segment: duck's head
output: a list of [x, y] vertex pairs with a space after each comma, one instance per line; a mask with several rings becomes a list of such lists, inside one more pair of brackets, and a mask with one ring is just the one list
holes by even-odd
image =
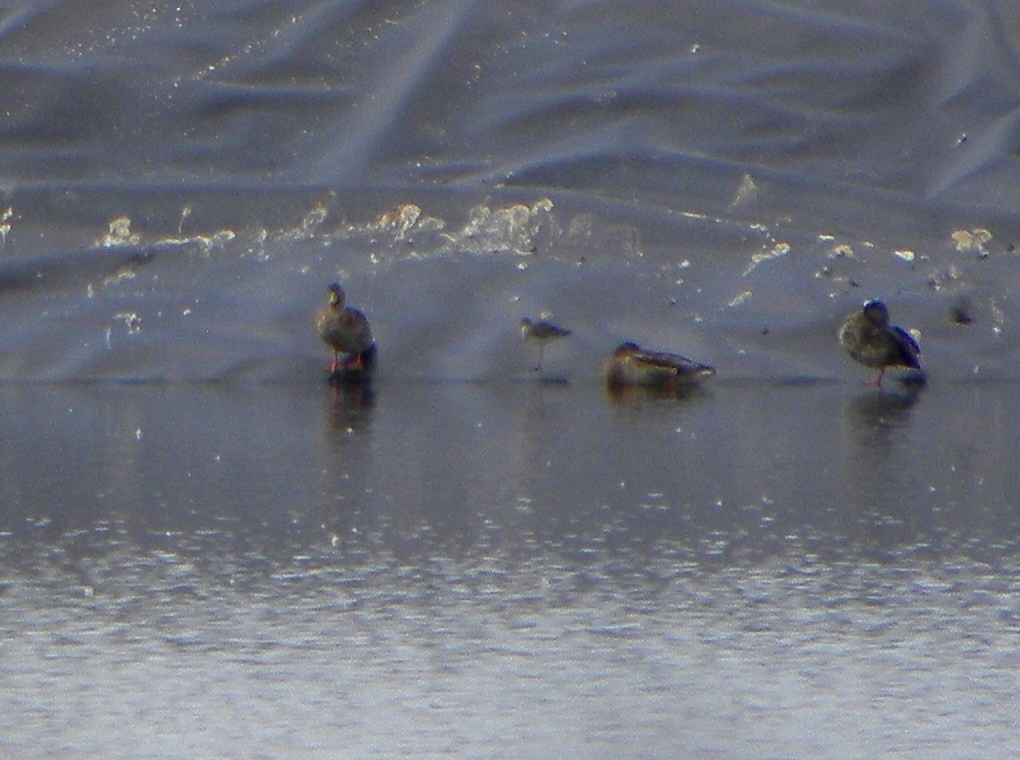
[[870, 300], [863, 305], [863, 313], [866, 319], [876, 327], [886, 327], [889, 323], [889, 314], [886, 306], [881, 300]]
[[345, 295], [343, 290], [339, 283], [334, 282], [328, 286], [329, 300], [329, 304], [336, 308], [343, 308], [345, 301]]
[[614, 352], [614, 356], [623, 356], [640, 352], [641, 350], [638, 344], [632, 341], [627, 341], [618, 345]]

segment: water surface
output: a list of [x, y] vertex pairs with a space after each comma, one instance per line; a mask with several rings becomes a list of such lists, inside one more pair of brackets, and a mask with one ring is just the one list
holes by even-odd
[[[597, 383], [441, 384], [382, 382], [335, 396], [325, 386], [5, 386], [3, 437], [20, 443], [3, 456], [6, 499], [0, 546], [3, 568], [4, 714], [21, 716], [2, 741], [13, 756], [46, 754], [174, 756], [226, 752], [240, 756], [443, 754], [541, 756], [554, 744], [570, 756], [648, 755], [862, 757], [893, 753], [1007, 755], [1015, 735], [1018, 521], [1002, 508], [1018, 485], [1000, 458], [1016, 447], [1012, 388], [985, 384], [935, 384], [917, 398], [880, 394], [852, 383], [715, 383], [689, 398], [608, 397]], [[36, 461], [59, 462], [46, 480], [32, 476]]]

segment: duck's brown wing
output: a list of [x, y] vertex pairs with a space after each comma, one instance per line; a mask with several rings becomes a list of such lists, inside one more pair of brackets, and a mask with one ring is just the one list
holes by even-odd
[[673, 371], [680, 375], [710, 375], [716, 371], [711, 366], [694, 361], [681, 355], [666, 352], [642, 351], [634, 356], [640, 362]]
[[340, 329], [343, 334], [343, 351], [350, 353], [361, 353], [374, 342], [367, 317], [361, 311], [347, 306], [342, 315]]
[[349, 307], [340, 312], [328, 309], [324, 309], [318, 317], [317, 326], [320, 337], [332, 348], [336, 351], [351, 354], [360, 354], [374, 343], [368, 321], [363, 313]]

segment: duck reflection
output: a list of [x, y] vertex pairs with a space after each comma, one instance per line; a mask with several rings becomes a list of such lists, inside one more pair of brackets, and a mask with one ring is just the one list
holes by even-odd
[[929, 505], [917, 498], [918, 490], [913, 478], [916, 468], [911, 464], [920, 449], [912, 422], [920, 393], [913, 392], [901, 394], [868, 393], [848, 400], [844, 409], [845, 431], [844, 453], [842, 459], [845, 470], [844, 480], [862, 535], [871, 550], [891, 550], [916, 541], [918, 532], [930, 518]]
[[895, 431], [905, 426], [909, 421], [911, 411], [921, 396], [919, 389], [909, 389], [902, 393], [863, 394], [848, 401], [846, 415], [851, 427], [860, 437], [860, 443], [876, 442], [876, 437], [888, 442]]
[[673, 386], [606, 385], [606, 397], [616, 405], [625, 406], [654, 402], [675, 401], [681, 401], [708, 396], [707, 391], [697, 384], [682, 384]]
[[330, 383], [330, 390], [331, 402], [328, 419], [330, 427], [337, 430], [358, 432], [367, 428], [371, 421], [375, 403], [375, 391], [370, 383]]

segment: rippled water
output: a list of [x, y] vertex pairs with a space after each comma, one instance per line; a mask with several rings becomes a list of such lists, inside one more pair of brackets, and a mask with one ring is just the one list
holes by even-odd
[[[898, 8], [868, 0], [681, 0], [666, 4], [483, 2], [104, 3], [102, 8], [59, 0], [0, 12], [0, 649], [0, 755], [18, 757], [504, 756], [509, 757], [1005, 757], [1017, 746], [1017, 430], [1018, 169], [1015, 108], [1020, 12], [1002, 0], [926, 0]], [[869, 389], [834, 340], [839, 320], [876, 296], [919, 338], [930, 385], [919, 394]], [[368, 387], [330, 390], [311, 318], [334, 279], [369, 316], [380, 347], [378, 380]], [[718, 368], [712, 383], [685, 398], [607, 397], [599, 379], [601, 362], [622, 339], [688, 355]], [[523, 316], [551, 318], [574, 333], [546, 350], [542, 378], [515, 328]]]
[[17, 717], [1, 743], [11, 755], [148, 755], [545, 755], [555, 746], [565, 755], [830, 756], [1008, 754], [1016, 736], [1019, 524], [999, 507], [1017, 491], [1017, 476], [995, 453], [1017, 447], [1011, 389], [979, 384], [936, 384], [918, 398], [882, 395], [852, 384], [717, 383], [688, 399], [608, 398], [596, 383], [437, 384], [390, 382], [333, 395], [325, 388], [283, 385], [5, 387], [3, 438], [20, 442], [3, 456], [5, 507], [0, 544], [4, 714]]

